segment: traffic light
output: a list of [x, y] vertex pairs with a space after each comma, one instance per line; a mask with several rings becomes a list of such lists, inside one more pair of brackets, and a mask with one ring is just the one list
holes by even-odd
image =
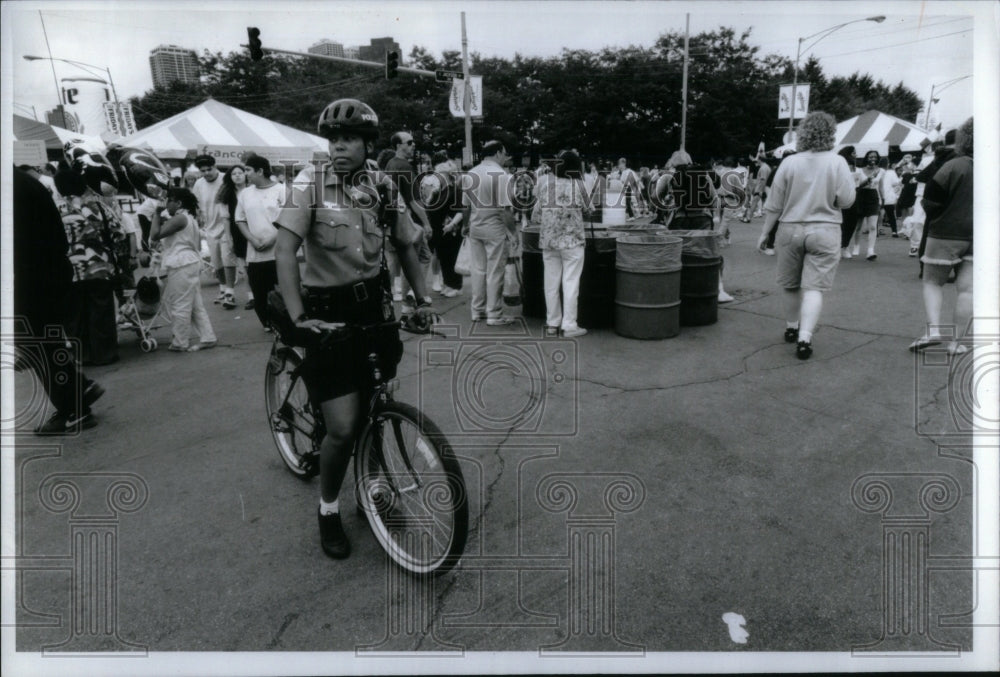
[[249, 27], [247, 28], [250, 57], [254, 61], [260, 61], [263, 57], [262, 44], [260, 38], [260, 30], [256, 27]]
[[385, 74], [386, 79], [396, 78], [399, 65], [399, 53], [395, 51], [386, 51]]

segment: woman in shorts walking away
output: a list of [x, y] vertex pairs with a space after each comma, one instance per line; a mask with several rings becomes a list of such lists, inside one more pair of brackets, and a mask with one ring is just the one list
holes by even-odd
[[927, 216], [925, 231], [927, 235], [926, 249], [920, 261], [924, 264], [923, 294], [928, 326], [928, 332], [909, 346], [914, 351], [943, 342], [940, 319], [943, 302], [943, 288], [953, 267], [956, 272], [955, 286], [957, 293], [954, 310], [954, 334], [947, 351], [952, 354], [966, 352], [966, 347], [959, 344], [960, 333], [967, 328], [972, 314], [973, 290], [973, 119], [969, 118], [957, 131], [955, 148], [956, 156], [943, 165], [925, 187], [922, 205]]
[[853, 177], [845, 159], [833, 152], [836, 124], [832, 116], [818, 111], [808, 115], [800, 125], [796, 154], [785, 159], [778, 168], [765, 207], [765, 219], [757, 248], [764, 248], [770, 230], [775, 223], [779, 223], [776, 238], [777, 282], [784, 290], [784, 304], [786, 319], [785, 342], [796, 343], [796, 356], [804, 361], [812, 355], [812, 338], [822, 310], [823, 293], [830, 290], [840, 259], [842, 209], [852, 206], [856, 193]]

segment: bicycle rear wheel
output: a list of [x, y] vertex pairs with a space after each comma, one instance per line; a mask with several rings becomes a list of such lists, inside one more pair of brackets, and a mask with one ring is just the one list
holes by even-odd
[[404, 403], [390, 402], [380, 407], [360, 440], [355, 461], [356, 494], [359, 506], [365, 514], [375, 538], [392, 559], [405, 570], [417, 575], [430, 574], [439, 575], [451, 569], [461, 557], [468, 533], [468, 504], [462, 472], [446, 439], [437, 426], [413, 407]]
[[274, 350], [268, 360], [265, 376], [265, 400], [269, 426], [280, 456], [289, 471], [306, 481], [319, 473], [318, 442], [322, 436], [315, 433], [316, 426], [321, 420], [311, 403], [303, 380], [292, 372], [302, 363], [302, 357], [290, 347], [281, 347]]

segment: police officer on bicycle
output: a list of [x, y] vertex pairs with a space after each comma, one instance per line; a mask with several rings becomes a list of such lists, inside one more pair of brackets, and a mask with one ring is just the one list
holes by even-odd
[[[366, 168], [366, 159], [373, 153], [379, 125], [377, 114], [366, 103], [353, 99], [340, 99], [328, 105], [319, 117], [318, 133], [329, 141], [330, 164], [316, 171], [314, 185], [294, 192], [295, 207], [286, 206], [279, 220], [276, 254], [278, 284], [288, 313], [300, 331], [321, 333], [324, 322], [368, 326], [393, 321], [392, 297], [384, 264], [385, 238], [392, 240], [404, 273], [419, 300], [417, 318], [424, 323], [432, 316], [421, 268], [413, 247], [414, 238], [404, 219], [396, 220], [396, 188], [389, 176]], [[362, 422], [372, 378], [368, 357], [373, 352], [379, 355], [379, 365], [386, 378], [392, 378], [403, 353], [398, 331], [395, 327], [374, 334], [353, 331], [329, 341], [306, 346], [304, 378], [311, 400], [320, 404], [326, 430], [319, 458], [321, 494], [319, 522], [322, 550], [332, 558], [346, 558], [350, 553], [350, 545], [339, 516], [338, 496]], [[301, 279], [295, 253], [304, 241], [305, 265]]]

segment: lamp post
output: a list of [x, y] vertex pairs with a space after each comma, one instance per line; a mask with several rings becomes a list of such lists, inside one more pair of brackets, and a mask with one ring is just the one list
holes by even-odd
[[[124, 136], [126, 131], [118, 97], [111, 73], [109, 68], [68, 59], [27, 55], [22, 56], [26, 61], [47, 60], [53, 62], [58, 61], [71, 64], [91, 74], [99, 77], [99, 74], [89, 70], [91, 67], [107, 74], [107, 84], [110, 84], [115, 105], [115, 119], [118, 123], [120, 135]], [[60, 109], [62, 109], [61, 94], [60, 96]]]
[[799, 63], [802, 51], [803, 43], [813, 38], [817, 38], [808, 48], [815, 46], [820, 41], [834, 32], [845, 26], [855, 23], [869, 21], [880, 23], [885, 20], [885, 16], [880, 15], [861, 19], [845, 22], [823, 30], [808, 36], [798, 38], [798, 46], [793, 75], [793, 81], [791, 103], [789, 114], [789, 142], [791, 142], [791, 135], [794, 126], [796, 98], [797, 79]]
[[962, 80], [972, 77], [972, 75], [970, 74], [953, 79], [945, 82], [932, 85], [932, 87], [925, 117], [925, 121], [924, 128], [927, 129], [929, 125], [930, 113], [932, 105], [937, 101], [934, 97], [935, 89], [940, 87], [937, 91], [938, 93]]

